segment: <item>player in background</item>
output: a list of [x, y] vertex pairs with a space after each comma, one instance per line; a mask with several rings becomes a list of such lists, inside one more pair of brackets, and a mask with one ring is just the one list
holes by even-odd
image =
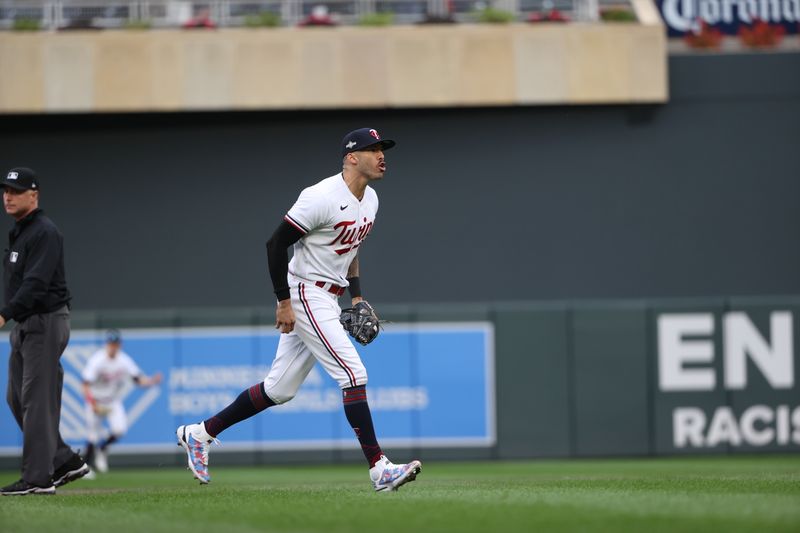
[[[384, 455], [376, 437], [366, 394], [367, 373], [358, 353], [339, 320], [341, 313], [338, 301], [348, 287], [353, 306], [362, 301], [359, 279], [358, 249], [373, 227], [378, 207], [377, 193], [368, 185], [383, 178], [386, 168], [384, 152], [395, 145], [394, 141], [382, 139], [375, 129], [363, 128], [347, 134], [342, 142], [342, 171], [304, 190], [267, 243], [269, 271], [277, 299], [276, 326], [282, 333], [273, 363], [265, 380], [242, 392], [232, 404], [205, 421], [177, 428], [178, 443], [187, 451], [189, 468], [201, 483], [209, 483], [208, 450], [217, 435], [225, 429], [268, 408], [291, 400], [318, 360], [342, 389], [345, 415], [356, 435], [368, 464], [370, 478], [375, 491], [392, 491], [417, 477], [422, 465], [417, 459], [407, 464], [394, 464]], [[294, 255], [289, 263], [288, 249], [293, 246]]]
[[[83, 391], [86, 402], [87, 432], [87, 446], [84, 459], [101, 473], [108, 472], [107, 451], [109, 446], [120, 439], [128, 429], [126, 412], [122, 401], [131, 381], [142, 387], [149, 387], [159, 384], [163, 378], [160, 372], [151, 377], [146, 376], [128, 354], [121, 350], [122, 339], [119, 330], [109, 330], [106, 334], [106, 345], [90, 357], [82, 373], [83, 383]], [[103, 427], [104, 420], [108, 423], [110, 435], [104, 440], [98, 443]]]

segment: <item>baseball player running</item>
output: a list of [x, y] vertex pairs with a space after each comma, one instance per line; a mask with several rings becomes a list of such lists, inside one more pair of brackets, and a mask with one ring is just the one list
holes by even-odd
[[[382, 138], [375, 129], [363, 128], [347, 133], [342, 142], [343, 171], [304, 190], [267, 243], [269, 271], [277, 299], [276, 327], [282, 333], [272, 366], [265, 380], [242, 392], [232, 404], [204, 422], [178, 427], [176, 432], [179, 445], [187, 452], [189, 469], [202, 484], [209, 483], [208, 456], [210, 445], [223, 430], [268, 408], [291, 401], [317, 360], [342, 388], [345, 414], [358, 439], [368, 464], [370, 478], [376, 491], [394, 491], [404, 484], [414, 480], [421, 470], [421, 461], [415, 460], [405, 464], [394, 464], [384, 455], [376, 437], [366, 394], [367, 372], [347, 332], [364, 345], [379, 333], [378, 318], [360, 293], [358, 249], [372, 229], [378, 208], [378, 197], [369, 184], [382, 178], [386, 170], [384, 151], [396, 145], [394, 141]], [[353, 307], [342, 312], [337, 302], [348, 288]], [[293, 258], [289, 262], [288, 249], [293, 246]]]
[[[130, 356], [121, 350], [122, 339], [119, 330], [109, 330], [106, 334], [106, 343], [104, 348], [99, 350], [90, 357], [82, 373], [84, 395], [86, 402], [87, 436], [86, 461], [101, 473], [107, 472], [108, 468], [106, 452], [109, 446], [121, 438], [128, 429], [126, 412], [122, 402], [131, 380], [139, 386], [147, 387], [159, 384], [163, 378], [160, 372], [151, 377], [145, 376]], [[107, 421], [111, 435], [99, 444], [99, 437], [102, 430], [103, 421]]]

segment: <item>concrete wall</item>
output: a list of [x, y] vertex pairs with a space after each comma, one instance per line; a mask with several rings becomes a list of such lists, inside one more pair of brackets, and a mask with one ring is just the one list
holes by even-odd
[[228, 29], [213, 31], [117, 31], [19, 34], [0, 32], [0, 112], [60, 112], [339, 108], [588, 103], [662, 102], [667, 99], [666, 48], [663, 24], [658, 20], [647, 24], [402, 26], [388, 28]]

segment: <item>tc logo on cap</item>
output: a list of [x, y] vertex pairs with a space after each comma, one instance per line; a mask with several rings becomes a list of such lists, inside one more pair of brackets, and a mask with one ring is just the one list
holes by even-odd
[[9, 172], [7, 176], [7, 179], [10, 180], [17, 180], [19, 175], [18, 172]]
[[369, 132], [369, 134], [375, 138], [375, 139], [380, 140], [380, 137], [378, 133], [375, 129], [370, 129]]

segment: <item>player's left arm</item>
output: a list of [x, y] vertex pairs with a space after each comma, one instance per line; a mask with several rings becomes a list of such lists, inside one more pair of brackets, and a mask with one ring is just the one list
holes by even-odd
[[147, 376], [138, 366], [133, 359], [125, 353], [121, 353], [120, 356], [122, 360], [121, 362], [129, 375], [136, 385], [140, 387], [149, 387], [159, 384], [162, 380], [162, 376], [161, 372], [158, 372], [152, 376]]
[[349, 266], [346, 278], [349, 284], [348, 288], [351, 299], [351, 305], [354, 306], [363, 300], [360, 285], [360, 271], [358, 254], [357, 253]]
[[133, 381], [140, 387], [149, 387], [160, 384], [163, 378], [162, 372], [158, 372], [152, 376], [149, 376], [142, 374], [137, 375], [133, 377]]
[[340, 317], [340, 321], [347, 332], [362, 345], [367, 345], [376, 338], [380, 330], [380, 320], [372, 306], [362, 297], [359, 276], [360, 272], [357, 254], [348, 268], [347, 277], [352, 304], [352, 308], [344, 309]]

